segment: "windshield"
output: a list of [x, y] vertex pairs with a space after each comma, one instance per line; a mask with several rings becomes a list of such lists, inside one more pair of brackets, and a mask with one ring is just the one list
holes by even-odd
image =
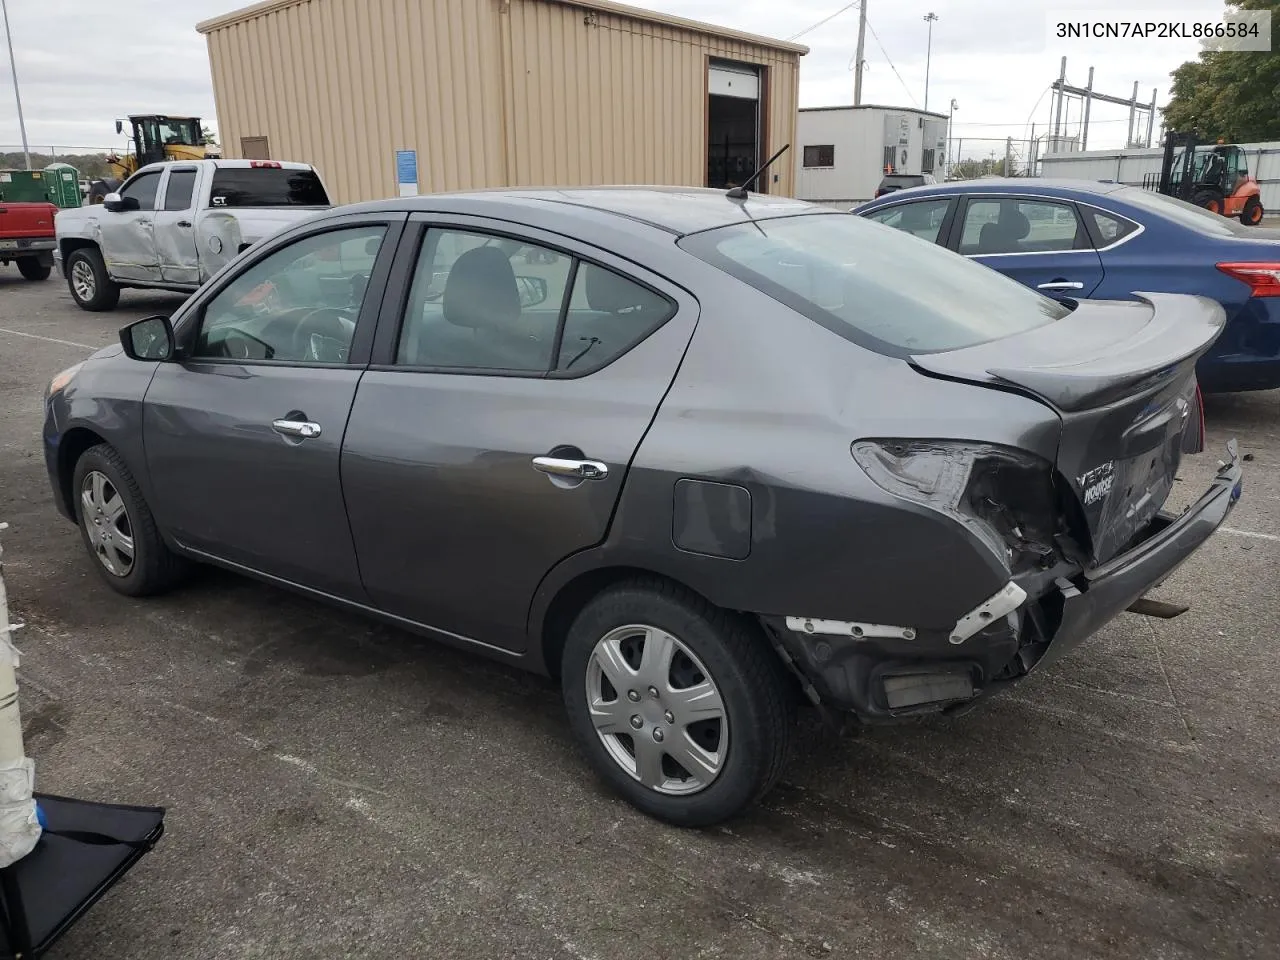
[[168, 144], [199, 145], [203, 143], [203, 138], [198, 119], [186, 119], [163, 118], [158, 122], [158, 129], [161, 142]]
[[219, 167], [215, 170], [210, 195], [211, 206], [232, 208], [306, 206], [328, 206], [329, 200], [317, 174], [313, 170], [262, 166], [244, 167]]
[[1110, 195], [1125, 202], [1150, 211], [1207, 236], [1230, 237], [1255, 235], [1257, 229], [1242, 225], [1236, 221], [1174, 197], [1134, 187], [1126, 187]]
[[686, 250], [839, 334], [873, 350], [895, 356], [954, 350], [1013, 335], [1068, 316], [1070, 308], [994, 271], [928, 241], [855, 215], [822, 213], [737, 224], [691, 235], [680, 242]]

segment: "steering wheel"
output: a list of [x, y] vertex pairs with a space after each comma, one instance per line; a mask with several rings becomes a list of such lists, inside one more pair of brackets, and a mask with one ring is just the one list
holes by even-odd
[[[323, 307], [309, 311], [299, 320], [294, 333], [292, 354], [299, 359], [342, 363], [347, 361], [351, 336], [354, 325], [343, 309]], [[340, 345], [329, 349], [335, 356], [322, 355], [324, 340], [335, 341]]]

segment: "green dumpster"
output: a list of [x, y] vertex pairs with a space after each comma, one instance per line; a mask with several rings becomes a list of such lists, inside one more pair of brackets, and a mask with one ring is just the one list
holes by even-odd
[[0, 199], [9, 202], [51, 202], [47, 185], [47, 180], [43, 171], [10, 170], [0, 170]]
[[81, 207], [83, 201], [79, 185], [80, 174], [77, 169], [69, 164], [58, 162], [43, 168], [50, 201], [62, 209]]

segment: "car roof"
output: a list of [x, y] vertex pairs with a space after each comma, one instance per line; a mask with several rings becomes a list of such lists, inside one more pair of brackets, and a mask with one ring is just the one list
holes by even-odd
[[575, 208], [606, 213], [636, 221], [675, 235], [684, 235], [728, 225], [809, 213], [838, 213], [829, 208], [788, 198], [751, 193], [746, 200], [731, 199], [723, 189], [662, 186], [600, 186], [565, 188], [500, 188], [374, 201], [343, 208], [345, 212], [407, 211], [424, 212], [465, 207], [482, 214], [486, 208], [496, 211], [501, 207], [558, 205], [567, 214]]
[[[955, 193], [1006, 193], [1013, 192], [1029, 194], [1059, 193], [1064, 195], [1083, 194], [1102, 196], [1126, 189], [1127, 184], [1092, 180], [1059, 178], [994, 177], [970, 180], [952, 181], [914, 188], [910, 192], [911, 196], [948, 194]], [[895, 194], [894, 201], [900, 201], [909, 194], [904, 190]]]

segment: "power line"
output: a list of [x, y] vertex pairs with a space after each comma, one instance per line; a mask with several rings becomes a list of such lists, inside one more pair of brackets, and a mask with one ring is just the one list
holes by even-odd
[[915, 99], [909, 88], [896, 68], [875, 31], [870, 21], [867, 19], [867, 27], [881, 51], [889, 65], [895, 74], [914, 106], [919, 110], [919, 104]]
[[831, 21], [848, 10], [856, 7], [860, 5], [860, 0], [855, 0], [837, 11], [807, 28], [787, 38], [788, 42], [794, 41]]

